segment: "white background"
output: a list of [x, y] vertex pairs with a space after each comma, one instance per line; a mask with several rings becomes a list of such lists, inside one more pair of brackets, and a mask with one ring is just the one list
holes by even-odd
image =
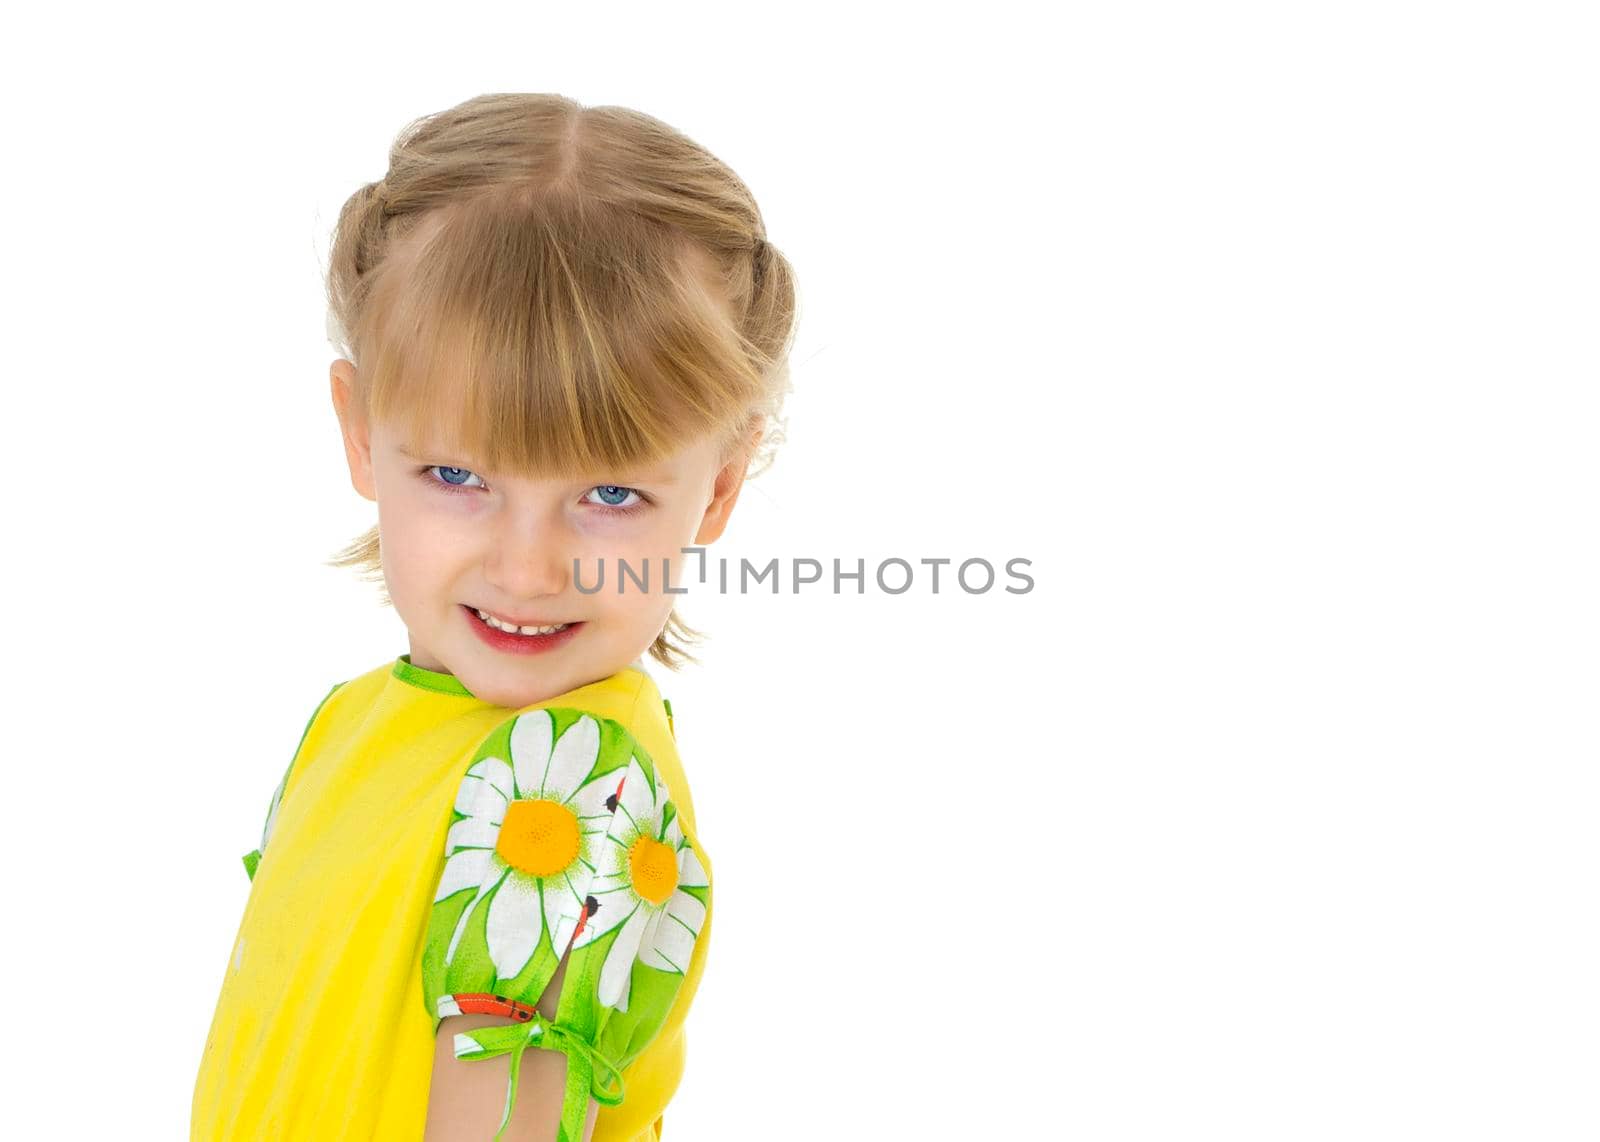
[[367, 584], [321, 563], [374, 518], [348, 484], [328, 397], [321, 258], [341, 201], [385, 170], [387, 146], [405, 121], [486, 91], [545, 90], [651, 112], [707, 145], [750, 183], [802, 290], [788, 446], [747, 491], [716, 557], [1032, 559], [1031, 593], [881, 592], [689, 597], [687, 619], [713, 634], [702, 667], [662, 678], [719, 880], [714, 942], [691, 1022], [688, 1072], [666, 1116], [668, 1142], [835, 1138], [1594, 1139], [1600, 1131], [1596, 801], [1597, 68], [1584, 5], [1383, 3], [1082, 4], [1053, 14], [1032, 6], [610, 6], [579, 17], [532, 5], [348, 6], [328, 12], [137, 5], [12, 17], [4, 51], [9, 543], [6, 565], [10, 924], [3, 942], [13, 1042], [27, 1074], [6, 1134], [181, 1138], [199, 1056], [249, 884], [241, 864], [308, 713], [329, 686], [403, 652], [404, 631]]

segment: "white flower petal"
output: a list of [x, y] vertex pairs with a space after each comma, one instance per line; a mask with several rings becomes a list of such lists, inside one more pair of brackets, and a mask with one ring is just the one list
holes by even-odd
[[708, 876], [694, 848], [686, 844], [678, 853], [678, 865], [679, 871], [678, 886], [703, 887], [710, 885]]
[[636, 908], [628, 918], [608, 952], [602, 968], [598, 988], [598, 997], [601, 1003], [621, 1011], [626, 1011], [632, 968], [644, 930], [650, 918], [649, 909]]
[[480, 886], [478, 891], [460, 915], [445, 954], [445, 962], [447, 967], [452, 960], [468, 921], [481, 899], [491, 891], [509, 872], [509, 867], [492, 862], [487, 878]]
[[705, 910], [700, 901], [686, 893], [677, 892], [669, 900], [654, 931], [648, 934], [648, 940], [640, 955], [641, 962], [664, 971], [683, 973], [687, 970], [694, 943], [704, 922]]
[[538, 944], [543, 928], [543, 922], [538, 885], [534, 879], [521, 874], [514, 874], [507, 877], [490, 903], [486, 929], [486, 944], [498, 977], [506, 980], [517, 975], [526, 965]]
[[618, 933], [614, 947], [622, 947], [630, 957], [636, 958], [647, 929], [659, 911], [641, 900], [637, 906], [626, 919]]
[[551, 935], [552, 948], [558, 955], [563, 952], [576, 927], [578, 918], [583, 909], [583, 898], [574, 889], [566, 875], [559, 875], [540, 881], [543, 914], [546, 929]]
[[681, 891], [676, 891], [668, 900], [665, 910], [666, 914], [687, 930], [692, 938], [697, 936], [703, 927], [707, 912], [705, 904], [694, 895]]
[[600, 732], [597, 720], [585, 714], [564, 731], [554, 745], [548, 770], [543, 779], [543, 796], [565, 803], [580, 787], [593, 769], [598, 758], [600, 746]]
[[648, 918], [641, 934], [638, 956], [642, 956], [655, 944], [658, 932], [667, 913], [666, 907], [647, 906]]
[[531, 798], [537, 796], [542, 786], [543, 776], [548, 767], [553, 740], [553, 721], [548, 711], [541, 709], [524, 713], [516, 718], [510, 734], [510, 745], [516, 797]]
[[513, 780], [510, 766], [503, 760], [491, 757], [482, 759], [469, 768], [461, 783], [454, 806], [457, 811], [467, 815], [502, 820], [506, 804], [513, 792]]
[[661, 926], [661, 934], [656, 944], [643, 950], [639, 958], [643, 964], [661, 971], [680, 975], [686, 973], [693, 947], [694, 940], [669, 919]]
[[663, 799], [659, 793], [664, 787], [657, 776], [656, 792], [652, 792], [648, 778], [636, 759], [630, 759], [618, 809], [612, 825], [613, 835], [624, 836], [632, 825], [654, 837], [651, 823], [659, 816], [659, 807]]
[[592, 883], [586, 895], [594, 898], [598, 906], [596, 912], [588, 918], [583, 931], [574, 943], [574, 948], [581, 947], [596, 940], [627, 920], [639, 906], [639, 899], [625, 883], [609, 891], [602, 891], [598, 885]]
[[501, 822], [494, 822], [482, 817], [467, 817], [450, 825], [446, 840], [446, 852], [453, 853], [464, 849], [492, 850], [496, 844], [501, 827]]
[[674, 813], [671, 821], [667, 823], [662, 839], [664, 843], [672, 847], [676, 850], [681, 849], [685, 839], [680, 825], [681, 812], [674, 805]]
[[493, 852], [487, 849], [466, 849], [450, 855], [446, 860], [434, 900], [439, 901], [470, 887], [480, 887], [491, 874], [493, 867]]
[[555, 937], [551, 945], [559, 950], [559, 954], [565, 954], [568, 946], [571, 942], [577, 926], [577, 921], [575, 917], [563, 914]]
[[607, 837], [596, 842], [597, 855], [594, 871], [590, 877], [587, 892], [592, 893], [602, 893], [624, 888], [630, 883], [627, 852], [615, 838]]
[[619, 788], [624, 780], [624, 770], [613, 770], [586, 783], [573, 796], [567, 805], [579, 816], [581, 827], [585, 833], [605, 833], [609, 828], [613, 812], [606, 804], [607, 799], [614, 795], [620, 797]]

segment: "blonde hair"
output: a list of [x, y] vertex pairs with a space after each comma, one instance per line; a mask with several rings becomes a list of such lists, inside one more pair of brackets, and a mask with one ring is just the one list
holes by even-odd
[[[361, 188], [344, 203], [335, 226], [327, 271], [330, 338], [356, 366], [356, 404], [371, 417], [397, 422], [417, 449], [434, 429], [490, 469], [530, 475], [561, 475], [657, 460], [705, 434], [715, 434], [727, 461], [744, 450], [748, 476], [765, 470], [784, 435], [782, 402], [791, 388], [788, 358], [797, 313], [792, 268], [769, 242], [757, 203], [739, 176], [697, 143], [653, 117], [619, 106], [587, 106], [555, 94], [487, 94], [409, 123], [396, 137], [384, 179]], [[669, 669], [695, 659], [684, 644], [704, 637], [684, 624], [675, 607], [648, 653]], [[382, 583], [380, 536], [376, 525], [328, 561]]]

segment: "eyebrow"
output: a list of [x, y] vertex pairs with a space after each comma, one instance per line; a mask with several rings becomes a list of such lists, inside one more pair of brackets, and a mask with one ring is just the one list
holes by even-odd
[[398, 444], [397, 450], [412, 460], [418, 461], [443, 457], [464, 461], [466, 465], [475, 470], [478, 466], [471, 457], [467, 456], [453, 448], [433, 448], [425, 449], [422, 454], [415, 453], [403, 444]]

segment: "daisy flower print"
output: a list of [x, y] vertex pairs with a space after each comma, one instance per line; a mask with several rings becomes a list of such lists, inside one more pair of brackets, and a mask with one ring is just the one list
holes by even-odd
[[587, 894], [582, 923], [572, 944], [575, 950], [616, 931], [599, 974], [598, 997], [603, 1005], [627, 1012], [635, 961], [655, 970], [680, 977], [686, 973], [694, 943], [705, 921], [708, 877], [693, 847], [687, 841], [665, 782], [635, 757], [629, 762]]
[[[630, 744], [618, 726], [578, 711], [541, 709], [520, 715], [487, 742], [460, 782], [446, 841], [446, 858], [435, 896], [427, 952], [456, 987], [514, 991], [505, 981], [548, 979], [583, 917], [593, 875], [604, 848]], [[453, 916], [457, 897], [466, 903]]]

